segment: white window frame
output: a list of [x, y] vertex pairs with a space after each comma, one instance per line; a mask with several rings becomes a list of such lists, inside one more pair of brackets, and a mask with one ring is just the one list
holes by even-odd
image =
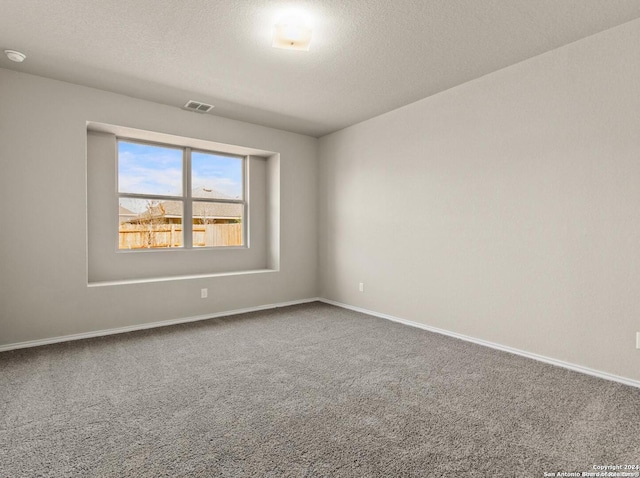
[[[149, 199], [163, 201], [181, 201], [183, 205], [183, 215], [182, 222], [183, 238], [181, 247], [166, 247], [131, 249], [120, 249], [118, 237], [120, 224], [119, 217], [116, 217], [116, 251], [127, 253], [191, 250], [245, 249], [249, 249], [249, 206], [248, 156], [186, 146], [175, 144], [150, 141], [122, 136], [116, 136], [116, 199], [119, 206], [121, 198], [142, 199]], [[182, 195], [167, 195], [128, 193], [120, 193], [119, 188], [119, 142], [124, 142], [182, 150]], [[191, 153], [196, 152], [241, 159], [242, 169], [242, 199], [193, 198], [192, 194]], [[193, 201], [198, 202], [221, 203], [241, 204], [243, 213], [242, 220], [242, 246], [193, 246]]]

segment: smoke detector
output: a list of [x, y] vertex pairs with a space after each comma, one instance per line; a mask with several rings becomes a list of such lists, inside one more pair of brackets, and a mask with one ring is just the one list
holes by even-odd
[[196, 112], [201, 113], [206, 113], [210, 111], [215, 107], [209, 104], [204, 103], [191, 100], [185, 104], [183, 108], [187, 110]]
[[4, 50], [5, 55], [12, 61], [20, 63], [22, 62], [26, 59], [26, 55], [20, 52], [13, 50]]

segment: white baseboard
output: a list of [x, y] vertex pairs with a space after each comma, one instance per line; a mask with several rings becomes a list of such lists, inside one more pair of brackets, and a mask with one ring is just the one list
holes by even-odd
[[251, 312], [264, 310], [319, 301], [319, 298], [309, 298], [285, 302], [270, 304], [203, 315], [181, 318], [129, 326], [101, 330], [83, 333], [48, 338], [22, 342], [4, 345], [0, 345], [0, 352], [18, 349], [34, 347], [51, 344], [117, 334], [160, 327], [204, 320]]
[[400, 323], [499, 350], [526, 357], [535, 360], [589, 375], [635, 387], [640, 388], [640, 381], [616, 375], [529, 352], [464, 335], [416, 322], [323, 298], [316, 297], [285, 302], [269, 304], [202, 315], [108, 329], [9, 344], [0, 345], [0, 352], [96, 337], [111, 335], [179, 324], [204, 320], [240, 314], [319, 301], [332, 305]]
[[640, 388], [640, 381], [635, 380], [563, 361], [510, 347], [479, 339], [412, 321], [358, 307], [323, 298], [320, 298], [316, 300], [332, 305], [389, 320], [436, 333], [452, 337], [484, 346], [518, 355], [549, 364], [561, 367], [585, 374], [639, 388]]

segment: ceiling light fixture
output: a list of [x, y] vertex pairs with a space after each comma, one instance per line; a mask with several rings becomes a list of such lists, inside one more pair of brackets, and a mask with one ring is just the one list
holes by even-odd
[[304, 51], [308, 51], [310, 44], [312, 32], [307, 20], [302, 15], [290, 15], [280, 19], [275, 25], [274, 30], [272, 46], [276, 48]]
[[13, 50], [4, 50], [4, 52], [8, 58], [12, 61], [17, 62], [19, 63], [24, 61], [26, 59], [26, 55], [20, 52]]

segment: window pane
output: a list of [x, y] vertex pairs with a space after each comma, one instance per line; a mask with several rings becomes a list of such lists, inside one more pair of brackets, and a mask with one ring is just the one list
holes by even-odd
[[234, 203], [222, 203], [195, 201], [193, 203], [193, 247], [243, 246], [243, 205]]
[[183, 201], [161, 201], [149, 199], [120, 198], [119, 211], [119, 249], [139, 249], [183, 247]]
[[163, 195], [182, 195], [182, 182], [183, 150], [123, 141], [118, 141], [118, 190], [122, 193], [152, 194]]
[[192, 192], [193, 198], [230, 199], [243, 199], [243, 158], [222, 156], [210, 153], [206, 153], [194, 151], [191, 156], [191, 163], [192, 173], [191, 183], [193, 188]]

